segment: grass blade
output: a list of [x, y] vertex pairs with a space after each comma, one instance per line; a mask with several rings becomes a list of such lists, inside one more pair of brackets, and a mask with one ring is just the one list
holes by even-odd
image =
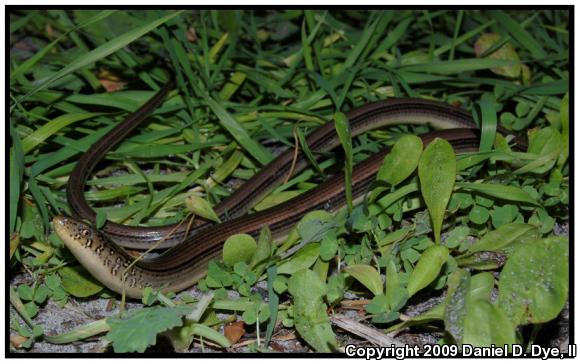
[[542, 58], [548, 56], [541, 45], [537, 42], [535, 37], [534, 37], [517, 23], [511, 16], [500, 10], [491, 11], [491, 13], [497, 21], [497, 23], [508, 31], [516, 41], [517, 40], [525, 49], [526, 47], [535, 58]]
[[204, 97], [208, 105], [219, 119], [220, 123], [240, 144], [246, 150], [263, 165], [265, 165], [270, 162], [273, 158], [270, 152], [265, 149], [262, 145], [253, 140], [243, 126], [230, 115], [223, 107], [207, 94], [205, 94]]
[[57, 80], [82, 68], [106, 57], [129, 44], [137, 39], [183, 12], [183, 9], [169, 14], [161, 18], [138, 27], [96, 48], [75, 60], [49, 77], [43, 80], [31, 90], [23, 96], [18, 99], [19, 104], [26, 99], [37, 92], [48, 87]]
[[20, 138], [14, 127], [12, 120], [9, 121], [10, 129], [10, 133], [12, 141], [12, 147], [10, 150], [10, 177], [9, 175], [10, 191], [9, 230], [12, 234], [15, 231], [18, 206], [20, 197], [20, 191], [24, 168], [24, 152]]
[[73, 123], [95, 117], [101, 115], [100, 113], [87, 113], [85, 114], [65, 114], [58, 117], [43, 125], [25, 138], [22, 142], [22, 147], [25, 154], [27, 154], [44, 141], [63, 128]]

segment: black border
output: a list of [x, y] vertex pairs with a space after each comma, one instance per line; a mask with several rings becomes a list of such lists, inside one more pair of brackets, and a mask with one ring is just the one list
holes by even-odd
[[[570, 138], [569, 171], [570, 185], [569, 194], [570, 198], [569, 207], [569, 243], [570, 248], [569, 263], [569, 343], [575, 345], [574, 313], [575, 309], [574, 284], [574, 185], [575, 180], [574, 169], [574, 82], [574, 5], [436, 5], [405, 5], [401, 6], [359, 5], [345, 4], [324, 6], [320, 5], [208, 5], [187, 6], [181, 5], [121, 5], [117, 6], [103, 5], [48, 5], [4, 5], [5, 11], [5, 55], [10, 54], [10, 14], [14, 11], [20, 10], [81, 9], [85, 10], [98, 9], [137, 10], [157, 9], [166, 10], [174, 9], [205, 10], [223, 10], [236, 9], [240, 10], [257, 9], [353, 9], [380, 10], [384, 9], [405, 10], [439, 9], [454, 10], [500, 9], [505, 10], [533, 9], [569, 10], [569, 32], [571, 51], [569, 55], [569, 92]], [[271, 358], [348, 358], [347, 354], [337, 353], [232, 353], [228, 352], [220, 353], [62, 353], [18, 353], [10, 351], [10, 328], [9, 321], [10, 313], [9, 290], [10, 285], [9, 244], [5, 244], [5, 315], [5, 358], [14, 358], [147, 358]], [[9, 127], [10, 83], [9, 85], [10, 64], [8, 60], [5, 64], [5, 166], [9, 166], [10, 145], [8, 141]], [[5, 170], [5, 196], [9, 196], [9, 171]], [[9, 205], [5, 201], [5, 226], [9, 226]], [[476, 358], [467, 356], [456, 356], [447, 359]], [[6, 228], [5, 241], [10, 241], [10, 234]], [[510, 356], [503, 356], [500, 358], [521, 358]], [[430, 359], [421, 357], [411, 359]], [[484, 359], [493, 357], [477, 357]]]

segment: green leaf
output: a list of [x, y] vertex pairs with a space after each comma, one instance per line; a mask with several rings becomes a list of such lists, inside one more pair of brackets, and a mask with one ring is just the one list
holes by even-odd
[[409, 297], [413, 296], [418, 291], [426, 287], [437, 278], [442, 266], [447, 260], [449, 253], [447, 247], [440, 245], [433, 245], [424, 251], [421, 255], [409, 279], [408, 286]]
[[20, 197], [22, 179], [24, 171], [24, 153], [21, 140], [15, 127], [12, 118], [9, 119], [10, 135], [13, 144], [10, 149], [9, 190], [10, 197], [9, 218], [9, 226], [11, 235], [15, 231], [18, 214], [18, 209], [20, 202], [21, 195]]
[[225, 241], [223, 249], [223, 262], [229, 266], [234, 266], [238, 262], [242, 262], [249, 263], [251, 260], [257, 248], [257, 244], [255, 240], [251, 235], [245, 234], [234, 234]]
[[480, 106], [482, 114], [481, 127], [481, 138], [479, 152], [487, 152], [491, 151], [493, 145], [495, 140], [497, 125], [497, 114], [495, 109], [495, 105], [496, 101], [493, 93], [484, 93], [482, 97], [481, 96]]
[[106, 321], [111, 330], [106, 334], [106, 339], [112, 342], [115, 353], [138, 352], [143, 353], [149, 346], [154, 345], [158, 334], [182, 324], [182, 317], [191, 312], [192, 308], [183, 306], [167, 307], [159, 307], [148, 307], [130, 312], [128, 316], [122, 319], [110, 318]]
[[492, 292], [494, 288], [494, 277], [491, 273], [487, 272], [482, 272], [471, 277], [470, 284], [470, 290], [469, 294], [471, 298], [477, 299], [490, 300]]
[[205, 199], [196, 195], [192, 192], [187, 192], [185, 199], [185, 203], [188, 209], [196, 215], [218, 223], [222, 222], [219, 217], [215, 212], [211, 204]]
[[546, 57], [546, 53], [542, 47], [537, 41], [535, 37], [528, 32], [517, 22], [509, 15], [503, 11], [499, 10], [492, 10], [490, 12], [497, 21], [497, 24], [508, 31], [511, 36], [520, 43], [523, 47], [527, 48], [535, 59], [540, 59]]
[[258, 160], [263, 165], [268, 164], [273, 158], [271, 153], [260, 144], [254, 140], [253, 140], [244, 127], [229, 114], [223, 107], [207, 94], [205, 94], [204, 97], [207, 104], [218, 118], [220, 123], [242, 147], [248, 151], [248, 153]]
[[101, 229], [105, 224], [107, 221], [107, 214], [106, 212], [102, 210], [98, 210], [96, 215], [95, 222], [95, 226], [97, 229]]
[[528, 224], [518, 223], [512, 223], [503, 225], [497, 229], [489, 232], [485, 235], [468, 249], [467, 253], [472, 253], [480, 251], [501, 251], [511, 244], [527, 240], [531, 238], [539, 238], [539, 232], [537, 227]]
[[275, 293], [274, 286], [274, 282], [276, 278], [277, 270], [275, 265], [273, 265], [267, 269], [267, 278], [268, 300], [268, 304], [270, 313], [270, 317], [267, 328], [265, 341], [264, 345], [267, 347], [272, 337], [273, 331], [276, 325], [278, 313], [279, 296]]
[[303, 191], [283, 191], [271, 194], [266, 197], [253, 207], [255, 211], [261, 211], [280, 204], [289, 200], [303, 193]]
[[456, 183], [458, 190], [475, 191], [490, 196], [503, 200], [521, 202], [539, 206], [538, 202], [533, 199], [528, 193], [518, 187], [506, 185], [481, 183], [461, 182]]
[[[377, 175], [377, 181], [385, 181], [394, 187], [403, 181], [413, 173], [417, 167], [423, 148], [422, 139], [414, 135], [404, 135], [398, 139], [389, 153], [385, 157]], [[369, 200], [373, 202], [380, 192], [384, 191], [386, 188], [378, 188], [373, 191]]]
[[383, 293], [383, 284], [379, 272], [373, 267], [368, 265], [364, 265], [349, 265], [342, 270], [344, 271], [352, 276], [370, 290], [374, 295], [378, 295]]
[[271, 231], [266, 224], [260, 231], [260, 235], [258, 239], [256, 251], [253, 255], [251, 262], [250, 267], [254, 268], [259, 264], [270, 258], [272, 251], [272, 240]]
[[562, 136], [558, 130], [553, 127], [547, 127], [542, 129], [530, 132], [529, 140], [528, 153], [538, 154], [538, 158], [521, 168], [515, 171], [515, 173], [526, 173], [528, 172], [541, 174], [550, 170], [554, 165], [562, 150], [566, 146], [563, 142]]
[[88, 297], [100, 292], [104, 287], [89, 274], [81, 265], [72, 267], [67, 266], [57, 270], [62, 280], [63, 288], [70, 294], [76, 297]]
[[94, 321], [84, 325], [79, 326], [75, 328], [68, 332], [62, 334], [51, 336], [46, 334], [43, 338], [47, 341], [54, 344], [64, 344], [82, 340], [108, 331], [110, 329], [106, 322], [106, 319], [102, 319], [100, 320]]
[[563, 145], [561, 153], [558, 160], [558, 165], [561, 169], [564, 164], [568, 158], [569, 154], [569, 93], [566, 93], [562, 100], [560, 107], [560, 111], [562, 132], [562, 141]]
[[335, 226], [335, 222], [331, 220], [327, 221], [328, 220], [314, 218], [302, 221], [298, 225], [298, 230], [302, 243], [317, 242], [323, 239], [329, 230]]
[[449, 248], [456, 248], [462, 244], [467, 238], [470, 231], [469, 227], [465, 226], [459, 226], [448, 232], [444, 244]]
[[[481, 35], [474, 44], [474, 48], [475, 52], [478, 57], [485, 53], [489, 54], [484, 58], [510, 60], [518, 62], [521, 60], [520, 59], [518, 54], [512, 45], [508, 41], [494, 51], [489, 53], [488, 50], [502, 39], [502, 35], [495, 33], [487, 33]], [[521, 65], [518, 63], [512, 65], [500, 67], [492, 69], [494, 73], [511, 78], [518, 78], [521, 73]]]
[[461, 344], [463, 339], [465, 318], [467, 314], [467, 302], [470, 291], [470, 284], [471, 278], [467, 270], [462, 269], [454, 272], [448, 279], [448, 290], [445, 299], [445, 306], [444, 319], [446, 331], [450, 333], [458, 344]]
[[409, 297], [408, 292], [404, 284], [401, 280], [401, 275], [398, 271], [398, 269], [393, 259], [389, 259], [389, 262], [387, 263], [386, 282], [386, 296], [388, 300], [388, 306], [391, 311], [397, 311], [401, 309], [407, 301]]
[[410, 318], [398, 324], [392, 326], [385, 330], [387, 333], [392, 332], [400, 331], [402, 329], [414, 326], [421, 325], [434, 321], [443, 321], [444, 317], [445, 304], [439, 304], [431, 309], [416, 316]]
[[345, 274], [339, 274], [341, 273], [330, 276], [328, 279], [327, 288], [327, 300], [330, 304], [334, 304], [339, 300], [343, 298], [346, 285]]
[[514, 222], [518, 215], [518, 206], [507, 204], [502, 206], [494, 206], [493, 210], [490, 213], [491, 218], [493, 226], [497, 228], [509, 223]]
[[471, 345], [475, 347], [491, 347], [492, 345], [499, 346], [515, 344], [516, 342], [515, 332], [509, 319], [500, 307], [495, 306], [486, 300], [477, 299], [475, 300], [468, 300], [467, 307], [467, 312], [464, 319], [463, 338], [462, 343]]
[[334, 114], [334, 124], [341, 144], [345, 153], [345, 177], [344, 181], [345, 185], [345, 196], [349, 213], [351, 213], [353, 205], [352, 200], [352, 182], [351, 184], [352, 176], [353, 160], [352, 143], [350, 131], [350, 124], [345, 114], [338, 112]]
[[212, 341], [223, 347], [230, 347], [231, 345], [230, 341], [223, 335], [215, 330], [203, 324], [198, 323], [193, 320], [186, 319], [184, 325], [175, 327], [162, 333], [166, 337], [170, 340], [176, 352], [186, 352], [190, 347], [194, 337], [203, 337], [203, 339]]
[[569, 246], [568, 239], [560, 237], [551, 237], [533, 241], [519, 247], [507, 261], [500, 275], [499, 286], [498, 306], [504, 310], [510, 319], [514, 327], [525, 324], [547, 322], [555, 318], [562, 310], [568, 298], [569, 276]]
[[29, 135], [22, 141], [22, 145], [25, 155], [31, 151], [44, 141], [59, 131], [67, 126], [79, 121], [86, 120], [101, 115], [101, 113], [84, 113], [80, 114], [66, 114], [59, 116], [45, 124], [44, 124]]
[[184, 10], [172, 11], [167, 15], [135, 28], [119, 36], [83, 55], [76, 58], [66, 66], [38, 84], [26, 94], [17, 100], [21, 102], [38, 91], [46, 88], [57, 80], [95, 62], [105, 58], [111, 54], [133, 42], [142, 36], [175, 17], [181, 14]]
[[519, 63], [519, 62], [511, 60], [499, 60], [475, 58], [468, 58], [449, 61], [437, 61], [426, 63], [406, 65], [399, 68], [407, 72], [421, 72], [439, 74], [454, 74], [485, 69], [494, 69], [500, 67], [505, 67], [512, 66]]
[[324, 284], [320, 279], [317, 274], [310, 270], [304, 269], [293, 274], [289, 281], [288, 290], [293, 297], [294, 305], [294, 320], [296, 329], [302, 338], [318, 352], [330, 352], [337, 349], [337, 345], [336, 339], [331, 327], [330, 321], [326, 312], [326, 306], [323, 301], [323, 298], [326, 293]]
[[16, 79], [21, 75], [26, 73], [30, 70], [47, 54], [63, 39], [69, 36], [71, 32], [81, 29], [93, 23], [100, 21], [116, 12], [118, 10], [104, 10], [70, 30], [67, 31], [61, 35], [56, 39], [41, 50], [37, 52], [31, 57], [10, 72], [10, 78], [11, 82]]
[[440, 242], [441, 229], [446, 207], [447, 207], [454, 186], [456, 173], [456, 157], [452, 146], [444, 139], [437, 138], [427, 146], [420, 159], [418, 168], [422, 194], [429, 211], [432, 221], [436, 244]]
[[301, 249], [289, 260], [282, 264], [278, 268], [278, 274], [292, 274], [298, 271], [303, 269], [308, 268], [314, 263], [319, 256], [320, 248], [320, 243], [311, 243], [306, 245]]
[[17, 288], [16, 292], [17, 292], [20, 299], [24, 300], [29, 301], [33, 300], [34, 293], [32, 288], [29, 286], [25, 284], [20, 284]]
[[338, 248], [338, 240], [336, 236], [336, 232], [333, 230], [329, 230], [324, 236], [321, 242], [320, 249], [320, 256], [323, 261], [328, 261], [334, 258], [337, 252]]
[[471, 221], [476, 224], [482, 224], [488, 221], [490, 215], [488, 209], [484, 207], [478, 205], [474, 205], [472, 209], [470, 211], [468, 216], [469, 216], [470, 221]]
[[377, 240], [377, 244], [382, 248], [389, 245], [402, 240], [411, 234], [414, 229], [414, 226], [407, 226], [387, 234], [378, 241]]

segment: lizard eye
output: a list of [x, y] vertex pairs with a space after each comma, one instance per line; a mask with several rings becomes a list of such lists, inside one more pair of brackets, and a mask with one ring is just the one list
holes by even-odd
[[85, 237], [89, 235], [89, 230], [87, 229], [83, 229], [80, 231], [81, 235], [85, 236]]

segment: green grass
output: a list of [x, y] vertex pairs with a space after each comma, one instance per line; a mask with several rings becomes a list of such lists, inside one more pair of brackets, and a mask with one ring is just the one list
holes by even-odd
[[[61, 293], [44, 282], [43, 271], [53, 278], [64, 263], [75, 264], [51, 231], [50, 221], [54, 215], [68, 212], [64, 187], [75, 162], [90, 145], [148, 99], [169, 77], [175, 77], [179, 86], [147, 122], [108, 155], [88, 184], [91, 204], [111, 220], [127, 224], [157, 225], [181, 221], [188, 213], [184, 199], [192, 187], [214, 205], [229, 195], [231, 186], [248, 179], [273, 158], [273, 147], [290, 146], [320, 124], [335, 121], [334, 116], [370, 102], [393, 97], [420, 97], [452, 104], [474, 113], [482, 126], [482, 156], [458, 159], [458, 182], [443, 222], [443, 231], [458, 237], [466, 230], [476, 239], [509, 223], [528, 223], [538, 227], [542, 238], [551, 237], [554, 224], [567, 225], [569, 177], [568, 146], [569, 10], [383, 10], [278, 10], [274, 11], [204, 10], [77, 10], [39, 10], [11, 8], [10, 13], [10, 162], [9, 219], [11, 276], [25, 268], [35, 276], [31, 286], [48, 287], [44, 300], [20, 295], [32, 317], [48, 297], [63, 303], [72, 292]], [[354, 208], [334, 237], [320, 242], [321, 254], [310, 267], [328, 287], [325, 305], [340, 311], [341, 290], [351, 290], [373, 300], [371, 319], [381, 328], [415, 324], [396, 321], [407, 300], [406, 285], [420, 256], [433, 241], [428, 211], [422, 201], [416, 174], [394, 189], [385, 188], [369, 212]], [[387, 296], [375, 295], [348, 279], [335, 268], [345, 264], [362, 265], [385, 272], [403, 287], [387, 282]], [[367, 133], [351, 140], [354, 164], [377, 151], [382, 144], [394, 142], [401, 133], [424, 132], [428, 129], [403, 126]], [[316, 187], [324, 174], [345, 164], [333, 156], [306, 169], [273, 192], [292, 195]], [[277, 318], [289, 327], [295, 319], [287, 308], [294, 301], [284, 288], [288, 277], [269, 269], [268, 288], [271, 299], [281, 303]], [[426, 295], [440, 295], [443, 288], [460, 292], [452, 263], [421, 279], [431, 284]], [[495, 140], [496, 125], [536, 139], [530, 155], [510, 151], [505, 140]], [[217, 289], [217, 298], [223, 298], [223, 287], [249, 293], [248, 273], [222, 267], [224, 276], [239, 277], [222, 287], [202, 282], [202, 287]], [[264, 332], [269, 319], [265, 303], [251, 295], [244, 315]], [[533, 330], [518, 338], [522, 344], [531, 344], [543, 323], [529, 317]], [[446, 342], [460, 342], [452, 323], [442, 318], [441, 330], [448, 333]], [[402, 234], [385, 248], [376, 242], [388, 240], [410, 222], [414, 232]], [[453, 257], [466, 253], [465, 239], [456, 244], [446, 243]], [[480, 343], [505, 341], [507, 336], [481, 338]], [[478, 55], [474, 46], [478, 40], [487, 41], [485, 50]], [[108, 93], [103, 86], [106, 81], [123, 90]], [[481, 261], [489, 269], [501, 271], [501, 267]], [[509, 330], [521, 333], [520, 321]], [[349, 142], [348, 135], [340, 135], [344, 144]], [[274, 258], [261, 272], [277, 263]], [[312, 333], [298, 333], [307, 339]], [[30, 334], [31, 343], [39, 336]], [[478, 188], [473, 183], [489, 184]]]

